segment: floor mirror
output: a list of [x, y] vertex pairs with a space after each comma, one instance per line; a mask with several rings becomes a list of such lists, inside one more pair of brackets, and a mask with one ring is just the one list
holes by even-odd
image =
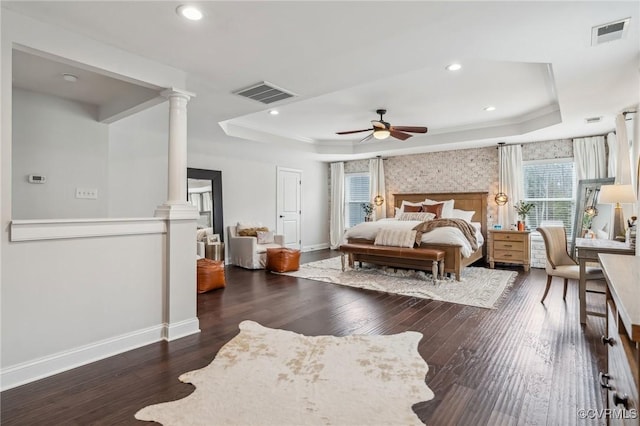
[[604, 237], [604, 233], [609, 233], [611, 225], [611, 206], [607, 204], [598, 204], [598, 198], [601, 186], [615, 183], [613, 178], [604, 178], [600, 179], [588, 179], [579, 181], [576, 195], [576, 207], [572, 237], [570, 248], [571, 255], [575, 258], [575, 252], [576, 238], [584, 238], [588, 231], [592, 231], [595, 237]]
[[213, 228], [213, 233], [220, 236], [221, 242], [224, 241], [222, 190], [221, 175], [221, 171], [192, 168], [187, 168], [187, 193], [188, 201], [198, 209], [200, 216], [197, 223], [197, 228]]

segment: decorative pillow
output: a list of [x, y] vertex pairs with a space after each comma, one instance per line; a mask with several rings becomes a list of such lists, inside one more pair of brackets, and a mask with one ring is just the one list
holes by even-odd
[[475, 211], [468, 211], [456, 209], [453, 209], [451, 218], [463, 219], [467, 222], [471, 223], [473, 217], [475, 213]]
[[398, 219], [402, 213], [402, 210], [401, 209], [396, 207], [395, 210], [395, 216], [394, 214], [395, 219]]
[[402, 213], [398, 219], [398, 220], [403, 221], [420, 221], [422, 222], [432, 220], [435, 218], [435, 214], [427, 212], [420, 212], [418, 213]]
[[420, 205], [418, 206], [406, 205], [404, 206], [403, 207], [403, 213], [412, 213], [421, 212], [422, 210], [422, 206]]
[[444, 205], [444, 203], [438, 203], [436, 204], [423, 204], [422, 207], [422, 211], [424, 212], [433, 213], [435, 217], [435, 219], [441, 218]]
[[263, 232], [267, 232], [270, 230], [266, 227], [255, 227], [257, 228], [252, 228], [238, 229], [237, 234], [240, 236], [250, 236], [257, 237], [257, 232], [261, 231]]
[[415, 203], [406, 201], [402, 201], [402, 203], [400, 209], [401, 212], [407, 212], [406, 207], [409, 206], [416, 206], [421, 208], [422, 204], [423, 203], [419, 202]]
[[444, 201], [438, 201], [429, 199], [425, 199], [425, 200], [422, 204], [430, 205], [442, 203], [444, 204], [442, 211], [442, 213], [440, 217], [445, 218], [449, 218], [451, 217], [454, 206], [454, 202], [455, 202], [453, 199]]
[[263, 227], [262, 223], [260, 222], [237, 222], [237, 229], [239, 230], [252, 228], [256, 228]]
[[267, 244], [274, 243], [274, 232], [270, 231], [257, 231], [257, 243], [260, 244]]
[[416, 230], [404, 230], [384, 229], [380, 229], [377, 234], [374, 244], [377, 245], [412, 248], [415, 242], [416, 234]]

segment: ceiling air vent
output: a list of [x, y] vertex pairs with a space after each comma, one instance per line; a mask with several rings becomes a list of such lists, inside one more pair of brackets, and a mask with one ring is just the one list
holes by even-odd
[[594, 46], [605, 43], [621, 39], [625, 37], [628, 29], [630, 18], [628, 18], [598, 26], [592, 28], [592, 46]]
[[593, 117], [587, 118], [585, 120], [587, 124], [589, 124], [601, 122], [602, 118], [601, 116], [597, 117]]
[[296, 95], [283, 89], [279, 88], [272, 84], [267, 82], [261, 82], [250, 87], [232, 92], [235, 94], [255, 100], [264, 104], [268, 104], [295, 96]]

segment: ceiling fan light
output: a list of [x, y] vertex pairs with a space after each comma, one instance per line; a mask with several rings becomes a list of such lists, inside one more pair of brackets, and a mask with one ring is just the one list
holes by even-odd
[[373, 135], [375, 138], [380, 140], [388, 138], [390, 135], [390, 131], [387, 129], [375, 129]]

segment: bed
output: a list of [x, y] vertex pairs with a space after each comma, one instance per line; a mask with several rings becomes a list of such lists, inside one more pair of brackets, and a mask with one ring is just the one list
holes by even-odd
[[[395, 208], [400, 208], [403, 202], [419, 203], [427, 199], [438, 201], [454, 200], [453, 208], [462, 210], [475, 212], [472, 217], [471, 221], [477, 224], [482, 242], [487, 240], [487, 192], [467, 192], [465, 193], [419, 193], [393, 194], [393, 204]], [[453, 243], [447, 239], [442, 242], [435, 238], [424, 237], [419, 247], [442, 250], [445, 252], [444, 273], [452, 273], [456, 275], [456, 279], [460, 279], [462, 268], [486, 257], [486, 244], [481, 244], [476, 250], [472, 251], [461, 243]], [[346, 232], [345, 241], [350, 244], [373, 244], [375, 236], [364, 235], [359, 237], [357, 233]], [[418, 269], [424, 269], [423, 260], [406, 259], [406, 268], [414, 266]], [[353, 259], [357, 261], [367, 261], [366, 256]], [[387, 226], [383, 221], [379, 221], [380, 226]], [[386, 222], [393, 222], [392, 218]], [[394, 263], [390, 258], [389, 263]], [[384, 260], [378, 263], [384, 264]]]

